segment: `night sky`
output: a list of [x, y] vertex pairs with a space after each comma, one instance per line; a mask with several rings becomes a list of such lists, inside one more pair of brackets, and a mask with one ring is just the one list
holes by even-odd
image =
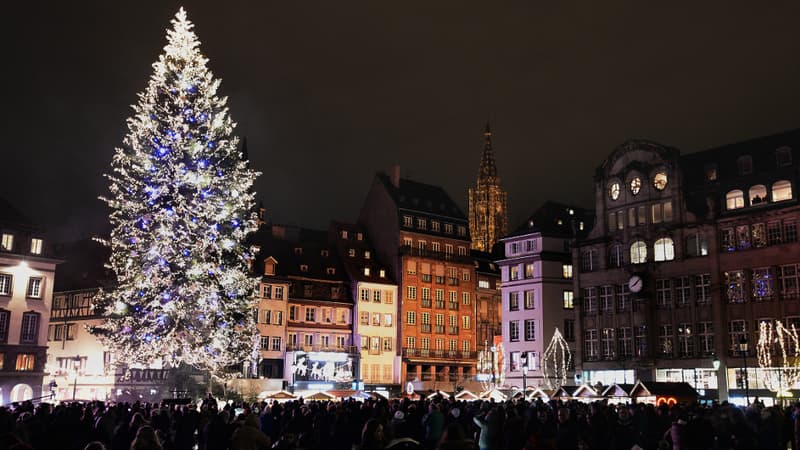
[[181, 3], [186, 7], [214, 74], [223, 80], [220, 93], [226, 96], [240, 136], [247, 136], [252, 166], [264, 173], [255, 187], [274, 222], [324, 228], [330, 219], [354, 221], [375, 173], [399, 162], [406, 177], [443, 186], [467, 212], [467, 188], [475, 182], [482, 146], [482, 129], [488, 118], [492, 124], [498, 170], [509, 196], [510, 225], [514, 228], [540, 203], [549, 199], [592, 207], [594, 170], [615, 146], [630, 138], [647, 138], [690, 152], [800, 126], [800, 2], [694, 2], [686, 9], [633, 2], [518, 1], [506, 6], [487, 1], [225, 1], [180, 2], [16, 2], [4, 8], [2, 24], [2, 169], [0, 194], [49, 230], [53, 240], [82, 238], [106, 230], [107, 212], [97, 196], [107, 191], [104, 177], [115, 146], [120, 146], [137, 92], [144, 89], [165, 41], [165, 30]]

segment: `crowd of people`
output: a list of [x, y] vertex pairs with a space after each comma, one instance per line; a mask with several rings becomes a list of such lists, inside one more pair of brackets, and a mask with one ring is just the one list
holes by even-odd
[[292, 450], [328, 449], [333, 450], [484, 450], [589, 449], [594, 450], [727, 449], [800, 450], [800, 404], [789, 408], [767, 407], [757, 402], [745, 409], [728, 404], [655, 406], [647, 404], [614, 405], [599, 401], [591, 403], [553, 401], [461, 402], [443, 397], [426, 400], [394, 399], [349, 400], [334, 402], [297, 400], [283, 403], [219, 404], [209, 397], [200, 406], [140, 403], [63, 403], [58, 405], [23, 403], [10, 408], [0, 408], [0, 449], [133, 450], [257, 450], [261, 449]]

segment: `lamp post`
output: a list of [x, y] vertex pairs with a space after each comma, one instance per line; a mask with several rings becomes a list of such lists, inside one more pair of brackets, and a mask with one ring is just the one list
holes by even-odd
[[496, 381], [495, 360], [495, 354], [497, 351], [497, 347], [493, 345], [490, 349], [492, 357], [491, 360], [491, 381], [492, 379], [491, 387], [493, 390], [496, 386]]
[[527, 387], [526, 382], [528, 366], [528, 361], [527, 352], [523, 352], [520, 359], [522, 365], [521, 369], [522, 373], [522, 379], [523, 383], [522, 388], [523, 392], [523, 396], [525, 395], [526, 387]]
[[747, 362], [748, 340], [746, 335], [742, 335], [739, 340], [739, 349], [743, 360], [744, 374], [744, 379], [746, 399], [746, 406], [749, 405], [749, 383], [747, 367]]
[[72, 398], [73, 402], [76, 400], [77, 384], [81, 359], [82, 358], [78, 355], [77, 355], [73, 358], [74, 362], [74, 368], [75, 376], [73, 386], [73, 394]]

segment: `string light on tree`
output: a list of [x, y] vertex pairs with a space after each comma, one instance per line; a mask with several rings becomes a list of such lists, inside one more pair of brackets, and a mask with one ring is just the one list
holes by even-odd
[[567, 377], [567, 373], [572, 364], [572, 355], [567, 342], [563, 337], [558, 328], [556, 327], [550, 342], [542, 355], [542, 370], [545, 381], [549, 389], [557, 389], [566, 384]]
[[117, 277], [117, 289], [100, 293], [98, 307], [106, 317], [105, 324], [93, 330], [114, 350], [117, 360], [124, 363], [148, 364], [158, 359], [174, 364], [183, 362], [221, 374], [220, 370], [249, 358], [258, 341], [252, 313], [256, 280], [249, 276], [250, 256], [242, 243], [246, 235], [255, 229], [253, 182], [259, 174], [251, 170], [240, 152], [224, 97], [216, 96], [220, 83], [207, 68], [207, 60], [199, 51], [199, 42], [182, 7], [172, 22], [164, 51], [153, 65], [154, 72], [127, 122], [129, 131], [112, 158], [109, 197], [100, 197], [110, 206], [111, 238], [103, 241], [111, 247], [110, 265]]
[[800, 341], [797, 330], [793, 324], [787, 328], [781, 321], [775, 321], [773, 326], [772, 321], [762, 321], [759, 325], [759, 339], [757, 345], [757, 353], [759, 368], [759, 381], [768, 389], [781, 395], [785, 395], [791, 387], [800, 381]]

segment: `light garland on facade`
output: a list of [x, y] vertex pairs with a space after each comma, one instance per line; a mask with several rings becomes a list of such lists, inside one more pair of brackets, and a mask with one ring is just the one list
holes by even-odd
[[566, 384], [568, 370], [572, 363], [572, 355], [567, 342], [563, 337], [558, 328], [556, 326], [552, 339], [542, 355], [542, 372], [549, 389], [557, 389]]
[[757, 345], [757, 354], [760, 371], [758, 371], [759, 381], [768, 389], [779, 394], [784, 394], [800, 380], [800, 341], [797, 330], [793, 324], [788, 328], [780, 321], [770, 322], [764, 321], [759, 324], [759, 339]]

